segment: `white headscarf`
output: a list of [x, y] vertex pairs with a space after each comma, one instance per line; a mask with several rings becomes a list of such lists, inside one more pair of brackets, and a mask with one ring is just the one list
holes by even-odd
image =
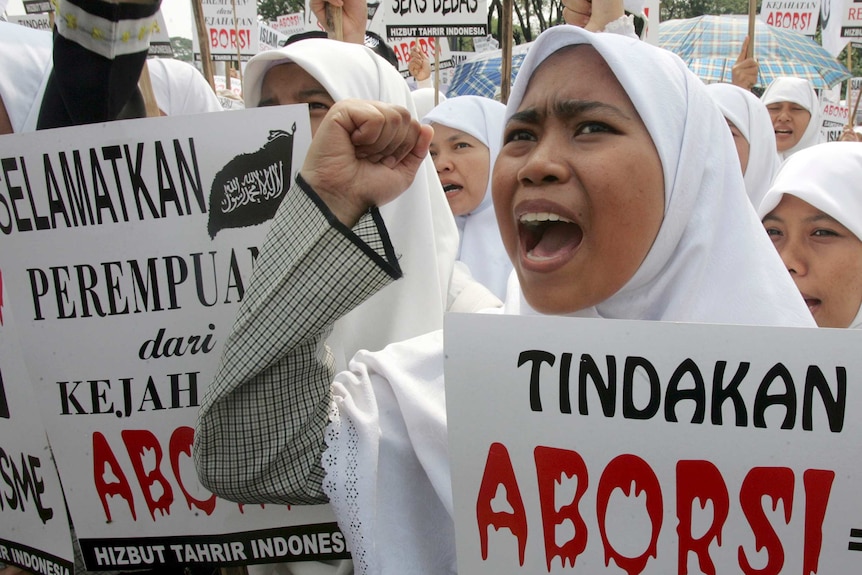
[[754, 208], [758, 207], [772, 180], [780, 164], [780, 160], [777, 150], [774, 130], [769, 113], [762, 101], [749, 91], [734, 85], [725, 83], [707, 84], [707, 90], [721, 110], [725, 118], [734, 124], [749, 144], [749, 155], [747, 167], [744, 176], [746, 191]]
[[822, 121], [819, 101], [816, 93], [808, 80], [795, 77], [777, 77], [767, 88], [761, 98], [764, 105], [780, 102], [791, 102], [801, 106], [810, 112], [811, 118], [802, 136], [796, 145], [780, 154], [781, 158], [786, 159], [795, 152], [820, 143], [821, 139], [820, 129]]
[[487, 287], [500, 298], [505, 297], [506, 285], [512, 266], [501, 240], [493, 206], [490, 175], [501, 147], [505, 112], [505, 106], [497, 101], [482, 97], [469, 95], [451, 98], [435, 107], [421, 121], [426, 124], [439, 124], [462, 131], [482, 142], [489, 150], [489, 175], [485, 194], [479, 205], [470, 213], [455, 217], [461, 235], [458, 259], [468, 266], [474, 278]]
[[0, 21], [0, 94], [15, 133], [35, 131], [42, 99], [52, 63], [52, 36], [50, 32], [36, 30], [16, 24]]
[[445, 102], [448, 98], [433, 87], [420, 87], [410, 93], [416, 109], [417, 117], [422, 118], [435, 107], [435, 96], [437, 100], [437, 104]]
[[[547, 57], [565, 46], [589, 43], [603, 57], [637, 109], [657, 149], [663, 168], [665, 188], [665, 210], [663, 222], [651, 249], [633, 277], [618, 292], [595, 307], [575, 314], [614, 318], [737, 324], [814, 326], [814, 322], [745, 195], [738, 157], [724, 119], [702, 83], [674, 53], [616, 34], [595, 34], [569, 26], [558, 26], [544, 32], [528, 54], [518, 74], [507, 107], [507, 118], [517, 111], [533, 72]], [[518, 295], [508, 294], [507, 312], [530, 313], [529, 306]], [[644, 79], [643, 70], [650, 70], [649, 79]]]
[[217, 97], [201, 73], [192, 65], [184, 61], [168, 58], [151, 58], [146, 61], [154, 94], [160, 110], [169, 116], [223, 111]]
[[[838, 221], [862, 241], [862, 144], [851, 142], [831, 142], [810, 147], [795, 154], [783, 163], [758, 210], [759, 217], [763, 218], [778, 205], [784, 194], [790, 194], [804, 201]], [[862, 329], [862, 307], [849, 327], [855, 329]]]
[[[379, 350], [388, 344], [441, 328], [458, 244], [457, 228], [430, 158], [425, 159], [408, 191], [380, 209], [403, 272], [403, 278], [389, 285], [338, 321], [328, 342], [333, 352], [337, 369], [345, 369], [348, 360], [360, 349]], [[264, 75], [275, 65], [293, 62], [310, 74], [324, 87], [336, 102], [349, 97], [376, 100], [403, 106], [416, 115], [408, 86], [392, 65], [364, 46], [325, 39], [306, 39], [276, 50], [259, 53], [248, 62], [244, 77], [244, 94], [247, 107], [258, 106]]]

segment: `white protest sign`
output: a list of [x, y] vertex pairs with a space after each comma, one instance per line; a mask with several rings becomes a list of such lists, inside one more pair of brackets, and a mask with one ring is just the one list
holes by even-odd
[[836, 16], [841, 17], [841, 38], [847, 39], [853, 41], [862, 41], [862, 0], [845, 0], [844, 6], [844, 10]]
[[849, 120], [850, 109], [846, 106], [829, 102], [823, 102], [821, 106], [822, 119], [821, 132], [823, 136], [823, 140], [827, 142], [838, 141], [844, 127], [848, 124]]
[[14, 303], [4, 293], [1, 268], [0, 270], [0, 563], [11, 564], [35, 573], [69, 574], [73, 570], [74, 560], [71, 535], [60, 480], [53, 462], [30, 378], [25, 366], [13, 317]]
[[474, 575], [569, 573], [649, 575], [722, 573], [856, 573], [862, 559], [862, 417], [862, 332], [855, 330], [768, 328], [555, 317], [448, 314], [445, 331], [447, 413], [457, 541], [458, 572]]
[[812, 37], [815, 33], [820, 13], [820, 0], [764, 0], [762, 4], [759, 19], [773, 27], [793, 30]]
[[487, 23], [487, 0], [394, 0], [388, 7], [384, 18], [388, 38], [440, 37], [451, 36], [484, 36], [488, 34]]
[[[851, 109], [855, 106], [860, 97], [860, 91], [862, 91], [862, 78], [858, 77], [849, 79], [849, 86], [847, 104]], [[857, 116], [855, 123], [859, 123], [858, 120], [860, 113], [862, 113], [862, 103], [861, 101], [859, 107], [857, 110]]]
[[295, 34], [305, 31], [304, 20], [304, 16], [301, 12], [299, 13], [288, 14], [278, 16], [276, 23], [274, 27], [278, 31], [288, 37]]
[[307, 106], [281, 106], [224, 113], [131, 120], [0, 137], [0, 267], [16, 313], [25, 361], [34, 386], [88, 569], [100, 570], [214, 562], [223, 566], [274, 561], [337, 559], [348, 555], [329, 506], [240, 505], [216, 498], [198, 483], [191, 451], [198, 406], [215, 371], [224, 342], [244, 293], [270, 218], [288, 190], [311, 139]]
[[259, 49], [261, 52], [279, 48], [287, 39], [288, 35], [277, 29], [262, 22], [258, 22], [259, 32]]
[[22, 15], [12, 15], [8, 16], [8, 21], [14, 23], [27, 27], [40, 30], [51, 30], [50, 19], [48, 13], [36, 13], [38, 14]]
[[[236, 61], [238, 52], [242, 55], [242, 61], [248, 60], [258, 52], [257, 7], [255, 0], [236, 0], [236, 18], [234, 18], [234, 8], [232, 0], [201, 0], [206, 28], [208, 37], [204, 41], [208, 42], [211, 56], [213, 61]], [[195, 46], [200, 46], [196, 25], [193, 29], [193, 41]], [[195, 51], [195, 59], [200, 60], [200, 49]]]
[[410, 50], [417, 44], [430, 63], [432, 76], [435, 69], [435, 61], [439, 61], [441, 71], [453, 68], [455, 64], [450, 51], [447, 38], [438, 38], [439, 54], [438, 60], [435, 60], [435, 38], [400, 38], [389, 41], [389, 43], [396, 55], [398, 63], [398, 69], [402, 76], [406, 78], [411, 77], [408, 67], [410, 59]]

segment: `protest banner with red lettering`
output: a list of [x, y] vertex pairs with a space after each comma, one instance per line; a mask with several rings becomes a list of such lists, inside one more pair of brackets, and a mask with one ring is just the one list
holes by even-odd
[[772, 328], [553, 317], [448, 314], [445, 331], [447, 409], [459, 572], [474, 575], [509, 573], [570, 573], [648, 575], [738, 573], [855, 573], [862, 559], [862, 459], [862, 385], [862, 334], [859, 330]]
[[2, 275], [4, 270], [0, 267], [0, 563], [14, 565], [33, 573], [67, 575], [72, 572], [74, 564], [71, 535], [59, 478], [51, 454], [30, 378], [24, 363], [13, 314], [15, 306], [3, 286]]
[[305, 31], [304, 20], [304, 16], [302, 12], [298, 13], [288, 14], [278, 16], [277, 20], [273, 27], [281, 33], [287, 36], [300, 33]]
[[765, 0], [762, 4], [759, 19], [771, 26], [781, 28], [793, 30], [803, 34], [812, 36], [815, 34], [820, 13], [820, 0]]
[[441, 74], [444, 70], [453, 69], [455, 64], [450, 51], [448, 42], [446, 38], [440, 38], [438, 43], [439, 49], [439, 55], [438, 60], [435, 60], [435, 38], [400, 38], [389, 41], [389, 45], [394, 49], [398, 63], [398, 69], [402, 76], [406, 78], [412, 78], [409, 71], [408, 66], [410, 58], [410, 50], [417, 44], [428, 59], [433, 74], [435, 67], [435, 61], [439, 61]]
[[0, 137], [0, 265], [18, 321], [25, 361], [33, 381], [76, 530], [89, 568], [101, 570], [212, 562], [222, 565], [343, 558], [349, 556], [329, 506], [240, 505], [216, 498], [198, 483], [191, 452], [198, 406], [214, 374], [224, 341], [244, 294], [268, 223], [290, 186], [311, 138], [307, 106], [282, 106], [225, 113], [152, 118]]
[[[252, 0], [236, 0], [236, 18], [234, 18], [234, 9], [232, 0], [201, 0], [208, 37], [210, 53], [214, 61], [236, 61], [240, 53], [244, 62], [259, 52], [258, 38], [259, 34], [257, 28], [258, 23], [256, 2]], [[193, 27], [193, 44], [196, 48], [200, 45], [197, 31], [197, 27]], [[199, 49], [195, 49], [194, 60], [199, 61], [201, 57]]]
[[844, 127], [848, 124], [850, 111], [849, 107], [844, 105], [824, 101], [821, 105], [821, 112], [822, 122], [820, 131], [825, 142], [838, 141], [840, 137]]

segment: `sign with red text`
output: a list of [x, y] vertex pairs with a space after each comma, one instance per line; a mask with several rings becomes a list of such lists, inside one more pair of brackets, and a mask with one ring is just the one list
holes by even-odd
[[793, 30], [802, 34], [813, 36], [815, 33], [820, 13], [820, 0], [764, 0], [762, 4], [759, 19], [773, 27]]
[[[258, 40], [259, 33], [257, 29], [258, 22], [257, 15], [257, 6], [255, 0], [235, 0], [235, 11], [233, 0], [201, 0], [208, 37], [204, 41], [208, 42], [211, 56], [213, 61], [236, 61], [240, 53], [243, 61], [248, 60], [259, 51]], [[199, 47], [200, 40], [197, 31], [197, 27], [193, 27], [193, 38], [194, 46]], [[201, 57], [200, 49], [196, 48], [194, 57], [197, 62]]]
[[288, 37], [295, 34], [301, 33], [305, 31], [304, 18], [304, 14], [301, 12], [298, 13], [288, 14], [278, 16], [276, 23], [272, 26], [281, 33]]
[[644, 575], [739, 573], [855, 573], [862, 559], [862, 419], [856, 416], [862, 409], [862, 333], [857, 330], [770, 328], [553, 317], [448, 314], [445, 327], [446, 389], [459, 574], [575, 573]]
[[18, 321], [24, 359], [34, 387], [87, 566], [95, 571], [196, 563], [241, 564], [342, 558], [348, 555], [329, 506], [238, 505], [215, 497], [199, 484], [192, 459], [193, 435], [199, 404], [216, 369], [222, 347], [247, 286], [271, 217], [288, 191], [310, 140], [307, 106], [279, 106], [214, 115], [210, 114], [142, 119], [0, 137], [0, 267]]
[[850, 108], [847, 106], [830, 102], [821, 102], [821, 114], [822, 122], [821, 127], [822, 141], [827, 142], [838, 141], [844, 128], [849, 122]]
[[846, 0], [844, 6], [843, 12], [838, 15], [842, 17], [841, 30], [841, 37], [855, 43], [862, 42], [862, 0]]
[[53, 461], [31, 381], [25, 366], [13, 316], [14, 304], [5, 292], [0, 267], [0, 563], [10, 564], [34, 573], [70, 574], [74, 565], [71, 535], [60, 481]]
[[436, 39], [436, 45], [439, 50], [439, 55], [435, 57], [435, 38], [397, 38], [389, 41], [389, 45], [394, 49], [398, 63], [398, 69], [403, 77], [413, 79], [408, 68], [410, 57], [410, 51], [416, 45], [418, 45], [428, 60], [432, 73], [432, 80], [437, 61], [441, 71], [454, 68], [454, 61], [450, 52], [448, 42], [446, 38], [440, 38]]
[[387, 37], [391, 40], [398, 38], [476, 36], [483, 36], [489, 33], [487, 26], [487, 0], [388, 0], [384, 17]]

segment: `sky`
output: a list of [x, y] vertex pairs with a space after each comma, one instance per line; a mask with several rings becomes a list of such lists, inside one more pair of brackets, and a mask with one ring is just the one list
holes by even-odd
[[[188, 38], [192, 38], [193, 19], [191, 5], [189, 0], [162, 0], [162, 5], [161, 9], [164, 16], [166, 25], [170, 36], [180, 36]], [[21, 0], [8, 0], [7, 11], [8, 14], [16, 15], [25, 14], [24, 8]]]

